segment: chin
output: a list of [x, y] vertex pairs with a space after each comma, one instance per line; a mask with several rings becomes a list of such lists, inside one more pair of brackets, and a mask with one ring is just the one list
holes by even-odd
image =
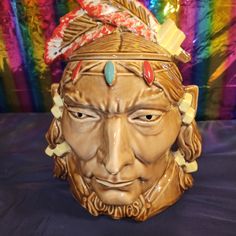
[[101, 193], [102, 192], [97, 192], [98, 197], [106, 204], [111, 205], [128, 205], [133, 203], [138, 198], [139, 194], [135, 194], [135, 196], [133, 193], [116, 190], [108, 190]]

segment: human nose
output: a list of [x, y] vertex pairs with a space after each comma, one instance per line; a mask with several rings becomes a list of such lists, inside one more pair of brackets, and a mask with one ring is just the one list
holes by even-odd
[[127, 129], [124, 124], [125, 121], [120, 117], [111, 117], [113, 118], [108, 118], [105, 124], [104, 133], [105, 139], [104, 141], [106, 152], [105, 158], [103, 160], [104, 165], [106, 169], [110, 174], [115, 175], [119, 173], [122, 169], [124, 167], [128, 165], [132, 164], [133, 160], [132, 152], [130, 150], [128, 140], [128, 134]]

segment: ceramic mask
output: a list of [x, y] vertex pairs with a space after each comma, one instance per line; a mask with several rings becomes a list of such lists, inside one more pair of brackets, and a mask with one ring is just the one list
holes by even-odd
[[101, 214], [108, 215], [115, 219], [129, 217], [139, 221], [143, 221], [167, 208], [178, 200], [186, 189], [192, 187], [193, 181], [191, 173], [197, 170], [197, 159], [201, 152], [201, 139], [194, 119], [197, 108], [198, 88], [194, 86], [183, 86], [181, 75], [175, 63], [177, 59], [186, 63], [191, 57], [180, 47], [185, 36], [170, 19], [161, 26], [146, 8], [136, 1], [121, 0], [107, 1], [85, 1], [79, 0], [81, 7], [63, 17], [60, 24], [46, 45], [45, 61], [50, 64], [57, 59], [62, 57], [68, 61], [60, 83], [52, 85], [52, 94], [54, 105], [51, 110], [54, 117], [46, 137], [49, 145], [45, 152], [53, 158], [55, 163], [54, 172], [55, 176], [69, 181], [73, 195], [91, 214], [97, 216]]

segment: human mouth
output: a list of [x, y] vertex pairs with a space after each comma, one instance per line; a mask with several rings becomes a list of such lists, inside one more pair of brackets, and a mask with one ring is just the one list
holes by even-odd
[[132, 184], [133, 183], [133, 179], [132, 181], [120, 182], [110, 182], [96, 178], [96, 180], [98, 183], [107, 187], [114, 188], [119, 188], [128, 186]]

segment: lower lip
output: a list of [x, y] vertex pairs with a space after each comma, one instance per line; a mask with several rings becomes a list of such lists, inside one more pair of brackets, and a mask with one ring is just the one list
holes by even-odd
[[131, 185], [134, 181], [134, 180], [126, 182], [118, 183], [112, 183], [98, 179], [96, 177], [96, 182], [97, 182], [102, 185], [109, 188], [123, 188]]

